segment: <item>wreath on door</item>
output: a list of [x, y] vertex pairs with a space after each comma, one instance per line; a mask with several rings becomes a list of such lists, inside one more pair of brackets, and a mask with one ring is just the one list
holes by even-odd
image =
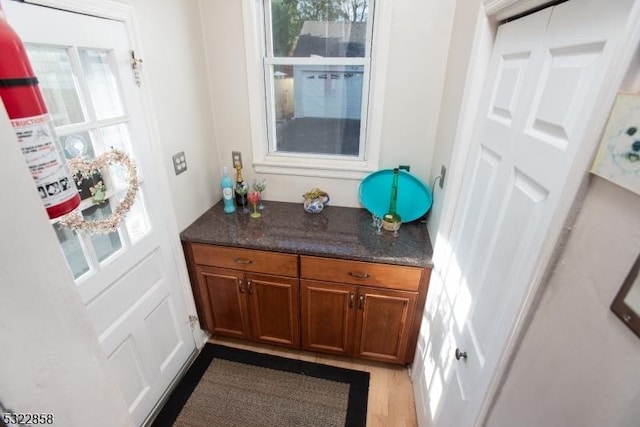
[[[68, 161], [68, 165], [79, 187], [83, 180], [91, 180], [104, 169], [115, 164], [122, 165], [127, 175], [128, 188], [126, 194], [119, 204], [107, 218], [96, 220], [85, 220], [80, 210], [76, 210], [62, 217], [60, 221], [61, 226], [74, 230], [83, 230], [93, 234], [107, 234], [116, 230], [130, 210], [134, 203], [139, 187], [136, 164], [126, 153], [117, 149], [112, 149], [91, 160], [79, 158], [74, 158]], [[93, 204], [99, 204], [106, 202], [106, 188], [102, 181], [98, 181], [90, 188]]]

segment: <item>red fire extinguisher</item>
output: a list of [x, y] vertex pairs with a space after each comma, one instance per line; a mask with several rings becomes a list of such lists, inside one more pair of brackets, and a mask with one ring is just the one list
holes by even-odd
[[51, 219], [67, 214], [79, 206], [80, 198], [62, 151], [61, 147], [43, 98], [38, 86], [38, 82], [29, 61], [23, 44], [17, 34], [8, 24], [0, 5], [0, 95], [8, 114], [27, 164], [35, 182], [48, 214]]

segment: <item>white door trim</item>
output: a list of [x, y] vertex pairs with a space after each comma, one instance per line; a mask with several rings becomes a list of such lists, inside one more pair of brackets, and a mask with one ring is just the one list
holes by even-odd
[[[141, 38], [138, 31], [139, 27], [133, 6], [109, 0], [26, 0], [27, 3], [65, 10], [123, 22], [126, 28], [129, 42], [139, 58], [145, 58], [140, 42]], [[167, 228], [166, 232], [170, 235], [171, 251], [176, 265], [181, 288], [186, 306], [185, 307], [188, 316], [198, 316], [186, 264], [181, 245], [175, 212], [172, 201], [168, 192], [159, 192], [163, 204], [168, 207], [164, 212], [155, 214], [163, 215]], [[145, 68], [141, 67], [142, 83], [140, 87], [146, 125], [151, 145], [157, 145], [153, 151], [153, 163], [159, 165], [164, 165], [164, 156], [162, 146], [157, 142], [161, 140], [149, 89], [149, 85], [145, 84]], [[192, 328], [193, 338], [198, 349], [202, 348], [208, 339], [207, 334], [198, 327]], [[162, 188], [170, 188], [166, 170], [163, 166], [158, 169], [160, 183]]]
[[[488, 18], [484, 10], [481, 6], [477, 13], [472, 46], [469, 53], [471, 58], [467, 67], [464, 88], [464, 93], [460, 103], [460, 107], [450, 163], [440, 222], [433, 242], [434, 248], [434, 261], [437, 255], [438, 243], [441, 239], [448, 240], [452, 230], [454, 217], [462, 187], [464, 174], [462, 173], [467, 162], [472, 140], [480, 99], [496, 33], [496, 27]], [[417, 381], [421, 370], [411, 366], [412, 381]], [[436, 263], [435, 269], [439, 268]]]
[[549, 3], [553, 0], [483, 0], [484, 7], [486, 15], [497, 21], [501, 21], [508, 18]]
[[[640, 19], [640, 2], [635, 1], [623, 32], [622, 40], [614, 54], [613, 62], [619, 65], [609, 70], [605, 85], [600, 90], [592, 116], [593, 118], [585, 132], [584, 149], [578, 153], [572, 166], [558, 208], [558, 213], [549, 227], [550, 231], [545, 238], [541, 254], [536, 264], [534, 279], [527, 291], [503, 353], [492, 376], [487, 393], [481, 405], [477, 425], [484, 424], [518, 347], [529, 325], [531, 315], [536, 309], [537, 296], [541, 290], [542, 280], [548, 267], [552, 255], [559, 241], [564, 225], [573, 205], [581, 183], [587, 175], [598, 145], [602, 131], [615, 97], [621, 85], [636, 49], [640, 44], [640, 26], [635, 25]], [[467, 73], [465, 96], [462, 100], [450, 170], [457, 172], [450, 175], [437, 236], [445, 239], [451, 234], [454, 216], [461, 192], [463, 174], [472, 142], [471, 137], [475, 125], [479, 100], [479, 91], [483, 85], [497, 28], [498, 14], [515, 4], [527, 3], [527, 0], [487, 0], [479, 11], [473, 46], [470, 52], [472, 56]], [[412, 369], [414, 381], [418, 380], [419, 369]], [[538, 1], [542, 5], [548, 1]], [[435, 241], [435, 250], [439, 249]], [[434, 252], [434, 259], [439, 255]]]

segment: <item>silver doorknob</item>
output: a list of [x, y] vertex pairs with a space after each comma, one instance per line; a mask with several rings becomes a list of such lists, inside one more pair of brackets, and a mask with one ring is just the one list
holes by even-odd
[[466, 351], [464, 352], [460, 351], [457, 347], [455, 351], [455, 356], [456, 360], [460, 360], [462, 358], [466, 360], [467, 356], [467, 352]]

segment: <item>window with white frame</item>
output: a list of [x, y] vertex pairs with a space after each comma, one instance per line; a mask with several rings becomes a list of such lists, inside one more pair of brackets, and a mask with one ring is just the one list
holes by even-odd
[[263, 0], [259, 13], [263, 24], [261, 59], [264, 75], [262, 96], [265, 101], [262, 118], [266, 123], [266, 142], [256, 157], [259, 166], [261, 160], [293, 164], [298, 160], [312, 159], [326, 169], [331, 165], [348, 165], [346, 169], [365, 168], [369, 157], [370, 105], [374, 0]]

